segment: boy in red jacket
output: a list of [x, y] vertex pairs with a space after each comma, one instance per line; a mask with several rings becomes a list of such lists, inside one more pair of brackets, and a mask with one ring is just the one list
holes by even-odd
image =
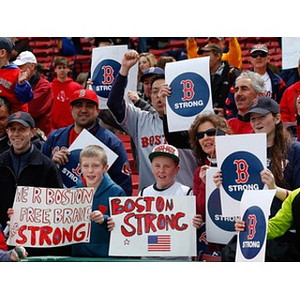
[[33, 92], [30, 85], [28, 81], [29, 75], [29, 70], [21, 70], [16, 66], [9, 62], [12, 52], [14, 48], [14, 44], [9, 38], [5, 37], [0, 37], [0, 96], [4, 96], [10, 101], [12, 108], [13, 112], [19, 111], [23, 111], [28, 112], [28, 105], [27, 103], [33, 99]]
[[52, 109], [52, 125], [53, 129], [57, 129], [68, 126], [73, 124], [74, 120], [71, 114], [70, 105], [70, 101], [75, 91], [82, 88], [80, 84], [72, 80], [72, 78], [68, 77], [68, 73], [70, 72], [69, 63], [67, 59], [63, 57], [58, 57], [54, 63], [55, 67], [54, 70], [57, 76], [51, 83], [54, 99]]

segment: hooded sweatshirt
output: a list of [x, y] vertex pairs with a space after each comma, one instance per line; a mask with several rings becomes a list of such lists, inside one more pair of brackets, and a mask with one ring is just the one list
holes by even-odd
[[[108, 253], [110, 237], [110, 233], [107, 229], [107, 220], [110, 216], [109, 201], [109, 197], [120, 196], [125, 196], [125, 193], [123, 189], [113, 181], [107, 173], [105, 173], [101, 182], [99, 186], [94, 195], [92, 207], [92, 211], [98, 210], [103, 213], [104, 217], [104, 224], [99, 224], [91, 220], [91, 226], [90, 243], [81, 243], [72, 245], [72, 256], [89, 257], [107, 257]], [[78, 179], [77, 188], [83, 187], [85, 186], [82, 179]]]

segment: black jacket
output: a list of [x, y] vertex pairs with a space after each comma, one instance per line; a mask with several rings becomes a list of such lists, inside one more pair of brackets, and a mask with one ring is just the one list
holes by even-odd
[[[13, 151], [12, 148], [6, 151], [0, 155], [0, 222], [4, 229], [8, 220], [7, 211], [8, 209], [13, 207], [14, 198], [17, 186], [51, 187], [54, 188], [62, 188], [63, 186], [59, 171], [54, 162], [49, 158], [44, 155], [33, 145], [33, 150], [25, 167], [22, 169], [18, 178], [15, 174], [13, 164], [11, 152]], [[18, 158], [14, 156], [17, 161]]]

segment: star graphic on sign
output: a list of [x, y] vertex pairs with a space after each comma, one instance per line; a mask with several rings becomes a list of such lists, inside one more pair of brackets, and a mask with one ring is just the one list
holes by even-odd
[[130, 243], [131, 242], [127, 239], [124, 240], [124, 245], [129, 245]]

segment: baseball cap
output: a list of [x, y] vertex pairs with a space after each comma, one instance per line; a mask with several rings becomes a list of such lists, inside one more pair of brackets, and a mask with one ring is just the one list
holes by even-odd
[[146, 69], [142, 75], [141, 77], [141, 81], [143, 82], [146, 76], [147, 77], [148, 75], [152, 75], [165, 74], [164, 70], [162, 68], [156, 67], [153, 67]]
[[274, 113], [279, 114], [280, 112], [280, 108], [278, 103], [274, 100], [268, 97], [256, 97], [251, 103], [249, 109], [249, 111], [244, 115], [244, 119], [247, 121], [251, 120], [250, 119], [250, 114], [253, 113], [257, 113], [263, 115], [265, 115], [271, 112]]
[[30, 63], [37, 63], [37, 60], [34, 54], [30, 51], [24, 51], [22, 52], [21, 52], [13, 63], [18, 66], [25, 65], [23, 64]]
[[268, 50], [267, 46], [264, 44], [256, 44], [258, 45], [254, 45], [250, 50], [250, 54], [254, 52], [259, 51], [267, 53], [269, 53]]
[[198, 54], [203, 54], [203, 52], [208, 51], [214, 51], [221, 54], [222, 52], [222, 50], [218, 45], [214, 44], [209, 44], [205, 45], [202, 49], [201, 47], [198, 51]]
[[6, 37], [0, 37], [0, 49], [5, 49], [6, 51], [11, 53], [13, 50], [15, 46], [11, 39], [10, 39]]
[[70, 102], [71, 106], [74, 101], [83, 99], [92, 101], [95, 102], [99, 107], [99, 102], [97, 94], [92, 90], [86, 89], [79, 89], [81, 90], [76, 90], [73, 95], [73, 97]]
[[167, 156], [173, 158], [179, 164], [180, 156], [177, 148], [169, 144], [162, 144], [153, 148], [152, 152], [149, 154], [149, 158], [151, 162], [155, 156], [160, 156], [162, 155]]
[[33, 119], [29, 113], [22, 111], [17, 111], [19, 112], [12, 113], [9, 117], [9, 118], [7, 125], [7, 129], [13, 122], [15, 122], [19, 123], [28, 128], [28, 127], [35, 128], [35, 123]]

